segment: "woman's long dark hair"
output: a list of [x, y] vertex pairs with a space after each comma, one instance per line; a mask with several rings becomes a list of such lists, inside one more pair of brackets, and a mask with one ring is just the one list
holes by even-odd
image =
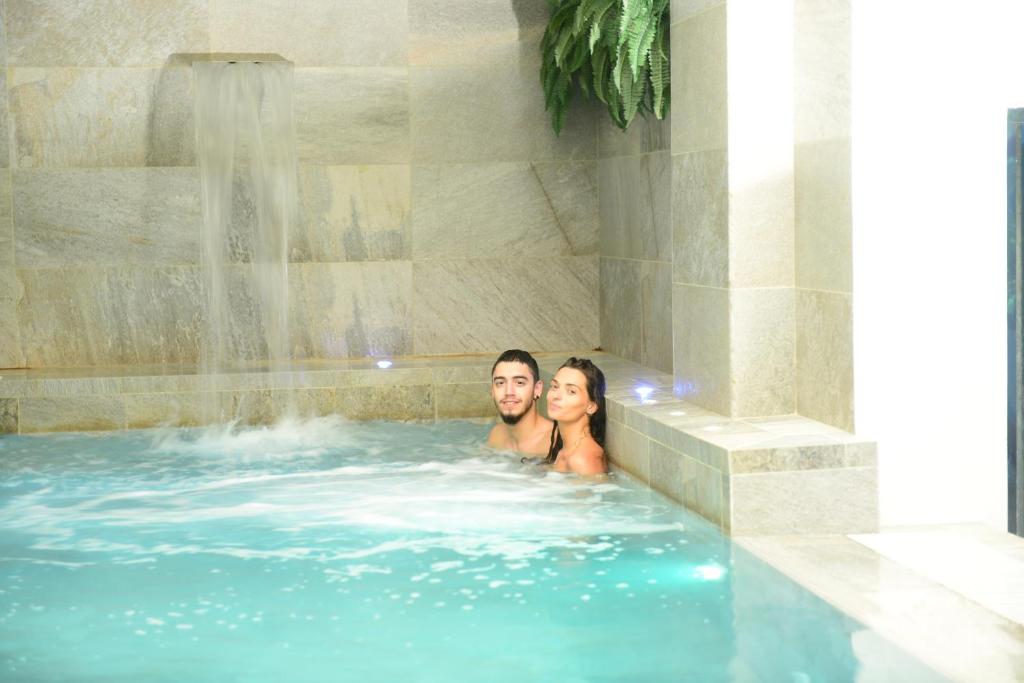
[[[560, 368], [573, 368], [583, 373], [586, 379], [586, 388], [589, 400], [594, 402], [597, 406], [597, 410], [589, 417], [589, 428], [591, 437], [600, 445], [604, 447], [606, 429], [606, 412], [605, 397], [606, 385], [603, 373], [590, 359], [571, 357]], [[563, 446], [561, 435], [556, 423], [552, 435], [546, 462], [553, 463]]]

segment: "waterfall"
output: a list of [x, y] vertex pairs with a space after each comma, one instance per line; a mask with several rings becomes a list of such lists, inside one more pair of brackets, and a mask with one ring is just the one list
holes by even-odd
[[[216, 378], [225, 370], [245, 364], [266, 363], [270, 370], [286, 370], [289, 366], [287, 237], [297, 218], [297, 165], [292, 102], [293, 68], [289, 61], [210, 61], [194, 63], [197, 154], [201, 180], [204, 217], [201, 242], [203, 281], [207, 304], [201, 358], [206, 397], [217, 387]], [[218, 420], [234, 417], [222, 404], [212, 407]]]

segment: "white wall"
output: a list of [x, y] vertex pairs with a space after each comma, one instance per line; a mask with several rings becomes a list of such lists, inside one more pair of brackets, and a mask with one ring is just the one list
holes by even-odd
[[981, 0], [970, 4], [911, 0], [854, 3], [853, 14], [853, 219], [855, 414], [858, 433], [879, 440], [881, 523], [887, 525], [980, 521], [1006, 529], [1005, 168], [1006, 109], [1024, 106], [1024, 3], [1019, 0]]

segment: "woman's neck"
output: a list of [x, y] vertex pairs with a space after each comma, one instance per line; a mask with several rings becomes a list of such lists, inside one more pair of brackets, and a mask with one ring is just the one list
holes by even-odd
[[558, 427], [562, 442], [562, 450], [568, 453], [574, 450], [579, 444], [584, 436], [589, 433], [589, 421], [584, 415], [584, 417], [572, 423], [565, 423], [559, 422]]

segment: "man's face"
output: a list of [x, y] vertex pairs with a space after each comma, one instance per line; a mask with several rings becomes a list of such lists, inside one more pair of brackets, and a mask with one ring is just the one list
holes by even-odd
[[518, 362], [502, 362], [495, 366], [492, 377], [492, 396], [502, 420], [507, 424], [515, 424], [533, 408], [536, 399], [542, 391], [542, 383], [534, 380], [530, 369], [526, 364]]

